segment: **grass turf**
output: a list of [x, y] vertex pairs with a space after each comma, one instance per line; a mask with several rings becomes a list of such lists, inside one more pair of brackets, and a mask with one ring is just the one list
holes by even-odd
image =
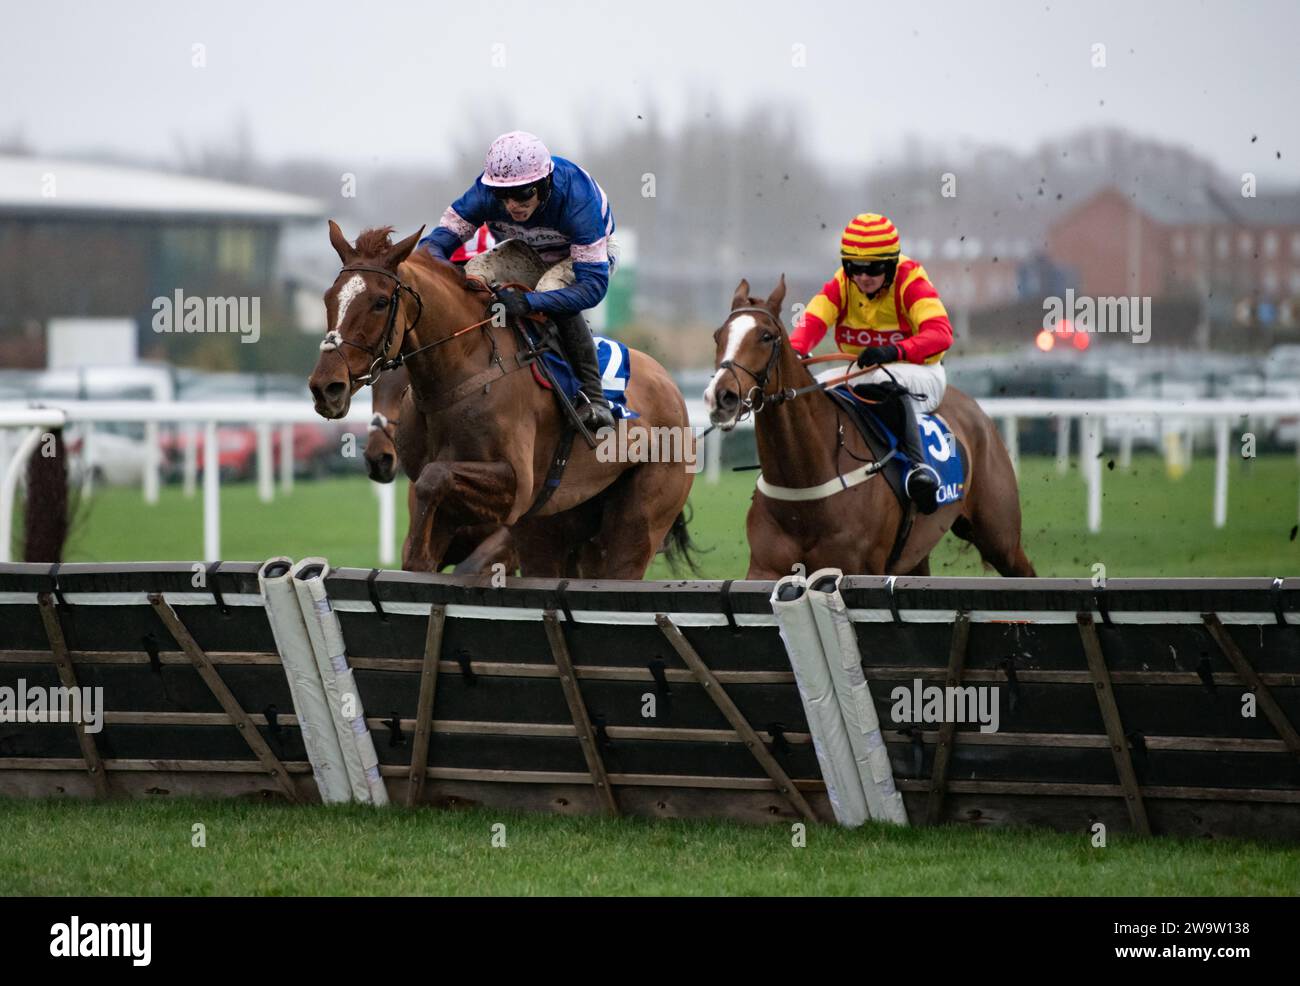
[[[1300, 849], [1245, 842], [1112, 838], [1106, 848], [1092, 848], [1088, 837], [1031, 831], [811, 827], [804, 847], [795, 849], [789, 825], [745, 826], [717, 822], [553, 817], [489, 811], [298, 807], [230, 802], [169, 800], [128, 803], [0, 802], [0, 826], [7, 834], [0, 855], [0, 893], [30, 895], [410, 895], [1048, 895], [1052, 896], [1291, 895], [1300, 884]], [[192, 847], [195, 824], [203, 825], [206, 848]], [[496, 824], [504, 825], [505, 847], [492, 846]]]
[[[810, 894], [1244, 895], [1293, 894], [1300, 883], [1300, 849], [1245, 843], [1112, 838], [1109, 848], [1093, 849], [1085, 837], [1040, 832], [814, 827], [805, 849], [794, 849], [788, 826], [749, 827], [713, 822], [654, 822], [514, 815], [500, 812], [334, 809], [191, 801], [96, 804], [0, 801], [0, 894]], [[1105, 470], [1103, 531], [1086, 533], [1083, 484], [1076, 470], [1058, 477], [1051, 459], [1025, 458], [1020, 469], [1026, 548], [1041, 575], [1092, 576], [1092, 564], [1104, 563], [1107, 576], [1288, 575], [1300, 574], [1296, 460], [1284, 455], [1233, 465], [1227, 527], [1216, 531], [1210, 522], [1214, 463], [1202, 458], [1177, 482], [1166, 478], [1159, 458], [1139, 455], [1131, 470]], [[228, 485], [222, 493], [223, 555], [234, 560], [324, 554], [336, 565], [376, 565], [377, 508], [364, 478], [298, 483], [292, 495], [262, 505], [252, 484]], [[170, 486], [156, 506], [143, 505], [138, 489], [100, 489], [79, 511], [68, 546], [67, 561], [189, 560], [201, 555], [201, 504]], [[727, 473], [720, 484], [696, 483], [692, 528], [705, 578], [740, 577], [748, 564], [743, 525], [754, 475]], [[933, 555], [934, 574], [982, 575], [977, 554], [949, 538]], [[191, 826], [206, 825], [207, 849], [191, 848]], [[491, 825], [506, 825], [507, 847], [491, 847]], [[398, 530], [405, 529], [405, 488], [398, 487]], [[649, 575], [665, 577], [668, 569], [658, 560]]]
[[[1024, 458], [1020, 475], [1026, 550], [1041, 576], [1092, 577], [1094, 564], [1104, 563], [1108, 578], [1144, 576], [1283, 576], [1300, 574], [1300, 539], [1295, 538], [1299, 480], [1295, 457], [1282, 455], [1232, 463], [1227, 527], [1217, 530], [1212, 526], [1213, 459], [1197, 458], [1181, 480], [1168, 480], [1158, 456], [1135, 456], [1131, 470], [1104, 469], [1103, 529], [1095, 535], [1086, 531], [1085, 488], [1076, 469], [1058, 477], [1052, 458]], [[361, 477], [297, 483], [292, 494], [262, 504], [253, 484], [231, 484], [222, 490], [222, 553], [227, 559], [261, 560], [281, 553], [295, 558], [324, 554], [335, 566], [377, 566], [378, 504], [368, 481]], [[100, 488], [78, 511], [66, 552], [67, 561], [190, 560], [202, 555], [202, 501], [187, 500], [176, 486], [165, 488], [157, 506], [144, 505], [138, 488]], [[700, 546], [701, 576], [716, 579], [744, 577], [749, 559], [743, 527], [755, 473], [727, 473], [716, 486], [697, 478], [691, 500], [693, 538]], [[949, 536], [932, 555], [933, 574], [985, 575], [975, 550]], [[396, 488], [398, 537], [406, 527], [405, 480]], [[650, 577], [670, 577], [662, 558], [651, 568]]]

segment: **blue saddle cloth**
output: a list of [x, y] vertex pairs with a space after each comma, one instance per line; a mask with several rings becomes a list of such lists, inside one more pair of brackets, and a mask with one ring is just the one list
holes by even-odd
[[[600, 336], [593, 336], [602, 377], [602, 389], [615, 418], [635, 419], [640, 417], [639, 413], [631, 409], [626, 402], [626, 390], [629, 380], [630, 370], [628, 348], [621, 342]], [[553, 378], [572, 402], [580, 392], [580, 384], [568, 362], [555, 353], [547, 350], [542, 356]]]
[[[939, 478], [937, 502], [941, 505], [962, 500], [965, 494], [965, 454], [946, 421], [940, 415], [918, 412], [917, 418], [921, 434], [921, 445], [927, 464], [934, 468]], [[888, 443], [889, 449], [896, 450], [893, 462], [897, 462], [902, 476], [906, 476], [912, 465], [901, 449], [896, 435], [873, 405], [864, 404], [856, 400], [847, 387], [834, 388], [841, 396], [854, 405], [854, 409], [871, 419], [871, 425]]]

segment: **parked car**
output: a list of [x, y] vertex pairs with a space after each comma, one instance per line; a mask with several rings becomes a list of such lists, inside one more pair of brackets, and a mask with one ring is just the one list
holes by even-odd
[[149, 464], [149, 453], [141, 426], [98, 424], [91, 429], [84, 425], [71, 425], [64, 438], [68, 456], [69, 481], [78, 486], [90, 477], [96, 484], [119, 485], [137, 485], [142, 483], [145, 470]]
[[[240, 425], [225, 425], [217, 428], [218, 462], [222, 479], [238, 481], [254, 478], [257, 468], [258, 440], [256, 427]], [[293, 431], [294, 474], [301, 477], [321, 477], [332, 471], [339, 443], [332, 440], [329, 426], [309, 424], [294, 424]], [[197, 443], [196, 456], [199, 472], [205, 469], [207, 460], [202, 427], [189, 429], [174, 429], [164, 432], [161, 438], [163, 474], [168, 481], [178, 481], [183, 475], [185, 454], [191, 440]], [[271, 436], [273, 468], [279, 470], [281, 459], [281, 429], [273, 426]]]

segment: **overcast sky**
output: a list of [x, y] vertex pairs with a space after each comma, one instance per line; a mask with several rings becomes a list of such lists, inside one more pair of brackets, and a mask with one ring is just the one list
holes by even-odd
[[[786, 0], [779, 2], [513, 2], [509, 0], [404, 3], [140, 2], [43, 2], [8, 5], [3, 16], [4, 54], [0, 61], [0, 138], [19, 131], [39, 152], [105, 150], [174, 159], [179, 140], [194, 145], [221, 139], [246, 115], [256, 151], [270, 159], [363, 157], [367, 163], [446, 162], [449, 144], [485, 147], [498, 130], [515, 126], [538, 131], [557, 153], [580, 148], [582, 136], [655, 114], [666, 128], [704, 111], [709, 97], [726, 113], [740, 114], [757, 101], [779, 101], [803, 118], [814, 155], [829, 167], [842, 160], [859, 166], [894, 155], [904, 133], [935, 143], [1003, 143], [1020, 150], [1087, 125], [1108, 124], [1195, 148], [1231, 174], [1246, 172], [1299, 181], [1300, 5], [1294, 2], [910, 2]], [[1106, 67], [1093, 68], [1093, 44], [1105, 44]], [[194, 44], [203, 44], [207, 67], [193, 68]]]

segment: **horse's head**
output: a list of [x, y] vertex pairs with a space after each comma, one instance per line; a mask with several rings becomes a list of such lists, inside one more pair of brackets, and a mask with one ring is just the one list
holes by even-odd
[[[340, 418], [348, 412], [352, 395], [363, 385], [373, 381], [381, 363], [395, 357], [400, 350], [405, 332], [418, 317], [419, 297], [400, 279], [398, 268], [412, 252], [424, 228], [396, 244], [391, 243], [391, 227], [367, 230], [359, 235], [355, 245], [349, 244], [336, 223], [329, 221], [330, 240], [344, 267], [324, 296], [329, 331], [321, 345], [321, 354], [308, 382], [317, 412], [325, 418]], [[405, 302], [414, 305], [403, 321], [399, 311]]]
[[777, 286], [764, 302], [750, 297], [748, 280], [741, 280], [732, 299], [731, 313], [714, 335], [716, 345], [715, 360], [716, 372], [704, 394], [704, 400], [709, 409], [711, 422], [725, 431], [734, 428], [755, 392], [762, 393], [786, 343], [786, 333], [779, 317], [786, 290], [783, 274]]
[[376, 482], [391, 483], [396, 474], [397, 460], [395, 441], [396, 429], [400, 419], [402, 399], [409, 386], [409, 378], [404, 366], [391, 372], [382, 374], [371, 387], [373, 416], [369, 426], [364, 456], [369, 477]]

